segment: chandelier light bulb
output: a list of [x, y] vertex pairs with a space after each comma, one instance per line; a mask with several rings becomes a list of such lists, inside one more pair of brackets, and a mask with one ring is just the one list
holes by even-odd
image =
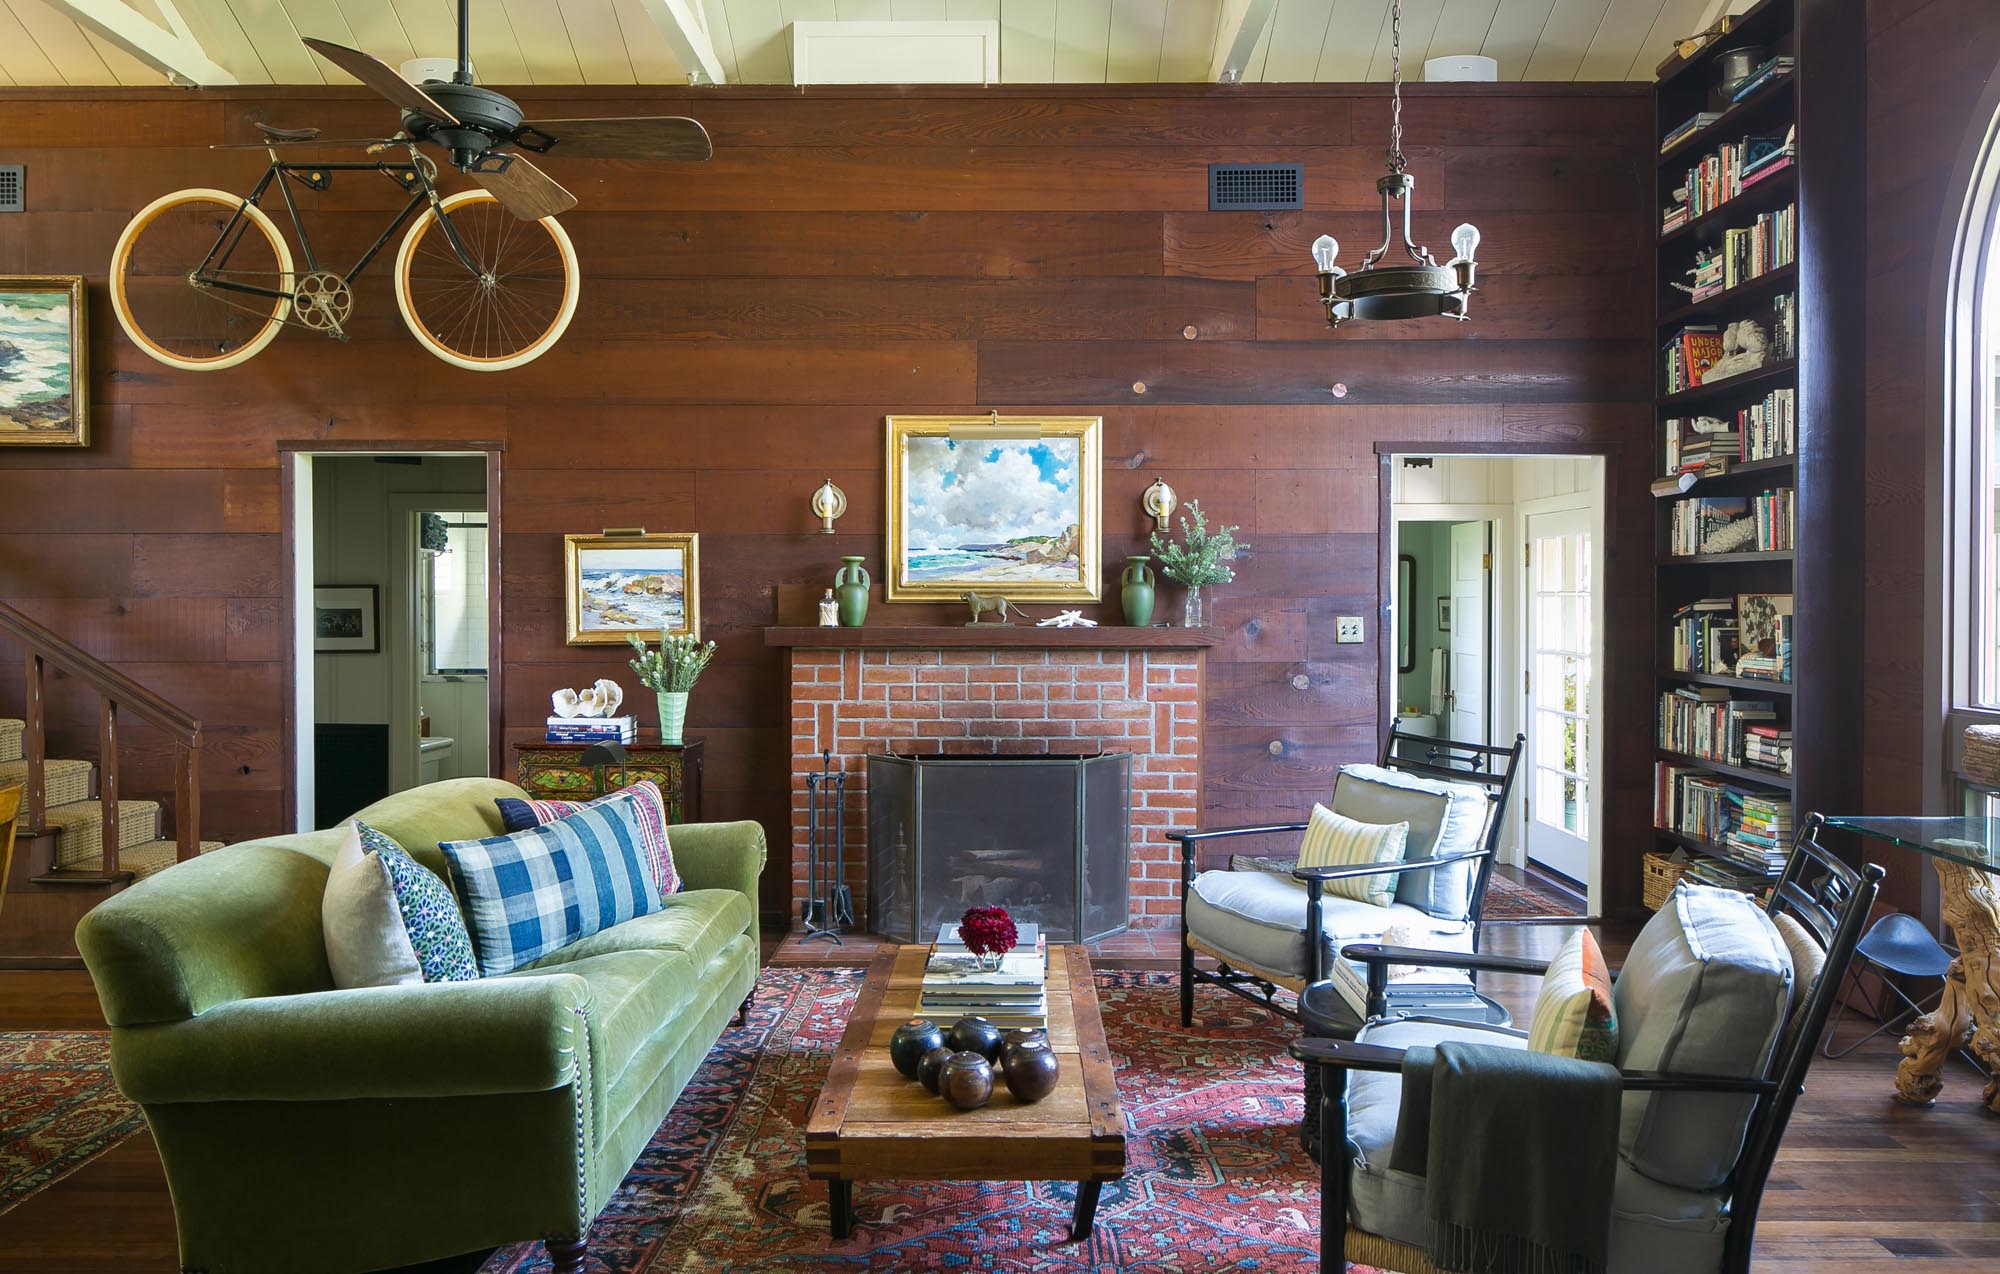
[[1337, 240], [1329, 235], [1321, 235], [1314, 241], [1311, 252], [1319, 273], [1329, 273], [1336, 269], [1339, 246]]
[[1476, 259], [1476, 253], [1481, 241], [1480, 231], [1470, 223], [1462, 223], [1452, 233], [1450, 239], [1455, 253], [1459, 259], [1471, 261]]

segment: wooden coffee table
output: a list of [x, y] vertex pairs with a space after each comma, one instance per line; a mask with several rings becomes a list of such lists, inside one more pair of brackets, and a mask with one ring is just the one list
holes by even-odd
[[1089, 1236], [1102, 1183], [1123, 1177], [1126, 1164], [1124, 1122], [1086, 950], [1074, 944], [1049, 947], [1049, 1041], [1062, 1066], [1056, 1090], [1037, 1104], [1020, 1103], [1008, 1092], [996, 1069], [994, 1093], [987, 1107], [961, 1112], [893, 1069], [887, 1045], [896, 1027], [915, 1015], [927, 946], [909, 945], [876, 954], [808, 1123], [805, 1136], [808, 1176], [829, 1182], [830, 1222], [834, 1238], [846, 1238], [853, 1226], [852, 1183], [857, 1180], [1073, 1180], [1079, 1183], [1070, 1238]]

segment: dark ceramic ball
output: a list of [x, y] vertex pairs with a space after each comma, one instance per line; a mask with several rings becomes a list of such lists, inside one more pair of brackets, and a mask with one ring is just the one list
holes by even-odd
[[942, 1069], [946, 1061], [955, 1054], [950, 1048], [940, 1045], [924, 1054], [919, 1060], [916, 1079], [933, 1095], [940, 1094], [940, 1082]]
[[966, 1016], [956, 1020], [947, 1033], [945, 1042], [956, 1051], [977, 1053], [990, 1063], [998, 1060], [1002, 1042], [1002, 1031], [983, 1016]]
[[1059, 1060], [1044, 1040], [1010, 1045], [1003, 1064], [1004, 1081], [1016, 1100], [1026, 1103], [1036, 1102], [1048, 1096], [1056, 1087], [1059, 1076]]
[[1017, 1028], [1004, 1033], [1000, 1061], [1004, 1065], [1011, 1053], [1020, 1047], [1034, 1043], [1039, 1043], [1044, 1045], [1048, 1043], [1046, 1031], [1041, 1028]]
[[961, 1110], [972, 1110], [986, 1105], [993, 1091], [993, 1068], [985, 1057], [975, 1052], [961, 1051], [952, 1054], [943, 1064], [940, 1081], [940, 1093], [954, 1106]]
[[889, 1045], [892, 1063], [897, 1071], [907, 1079], [917, 1079], [919, 1063], [926, 1053], [943, 1045], [945, 1033], [937, 1026], [924, 1018], [913, 1018], [896, 1028]]

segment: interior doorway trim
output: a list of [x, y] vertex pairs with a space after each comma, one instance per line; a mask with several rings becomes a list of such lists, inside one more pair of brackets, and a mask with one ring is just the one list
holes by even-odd
[[[298, 479], [301, 459], [319, 455], [416, 455], [449, 454], [484, 455], [488, 530], [488, 619], [489, 653], [487, 750], [489, 774], [504, 775], [503, 658], [504, 632], [501, 594], [503, 546], [501, 519], [502, 461], [507, 444], [498, 440], [311, 439], [279, 441], [281, 543], [284, 611], [288, 625], [295, 625], [300, 612], [299, 579]], [[284, 642], [283, 799], [287, 822], [294, 831], [312, 830], [309, 818], [299, 807], [300, 731], [310, 725], [311, 713], [301, 713], [299, 702], [296, 636]]]

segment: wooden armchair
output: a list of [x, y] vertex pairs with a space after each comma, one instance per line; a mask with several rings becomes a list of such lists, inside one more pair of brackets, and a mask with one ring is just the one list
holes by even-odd
[[[1816, 821], [1800, 837], [1768, 906], [1793, 976], [1790, 999], [1776, 1019], [1762, 1024], [1776, 1036], [1765, 1062], [1730, 1074], [1683, 1073], [1661, 1068], [1622, 1069], [1625, 1115], [1612, 1208], [1610, 1274], [1747, 1274], [1761, 1195], [1821, 1033], [1884, 874], [1872, 864], [1857, 872], [1821, 847], [1813, 837]], [[1400, 1067], [1405, 1048], [1452, 1039], [1525, 1046], [1518, 1033], [1421, 1018], [1404, 1018], [1365, 1026], [1356, 1042], [1310, 1037], [1296, 1041], [1291, 1052], [1320, 1078], [1317, 1117], [1320, 1159], [1322, 1271], [1345, 1271], [1349, 1259], [1415, 1274], [1434, 1270], [1422, 1245], [1422, 1179], [1386, 1171], [1400, 1102]], [[1511, 973], [1541, 973], [1542, 961], [1467, 952], [1439, 952], [1360, 944], [1344, 949], [1343, 956], [1373, 966], [1416, 962]], [[1655, 929], [1685, 922], [1681, 909], [1718, 911], [1720, 889], [1693, 900], [1684, 884], [1635, 944], [1619, 983], [1632, 979], [1643, 962], [1666, 963]], [[1627, 1003], [1620, 988], [1621, 1069], [1632, 1061], [1631, 1039], [1647, 1031], [1647, 1003]], [[1672, 1025], [1686, 1026], [1713, 982], [1708, 950]], [[1758, 1024], [1709, 1017], [1703, 1036], [1740, 1039]], [[1635, 1114], [1635, 1104], [1659, 1099], [1670, 1094], [1676, 1106]], [[1719, 912], [1757, 913], [1735, 895]], [[1659, 986], [1643, 971], [1638, 986]]]

